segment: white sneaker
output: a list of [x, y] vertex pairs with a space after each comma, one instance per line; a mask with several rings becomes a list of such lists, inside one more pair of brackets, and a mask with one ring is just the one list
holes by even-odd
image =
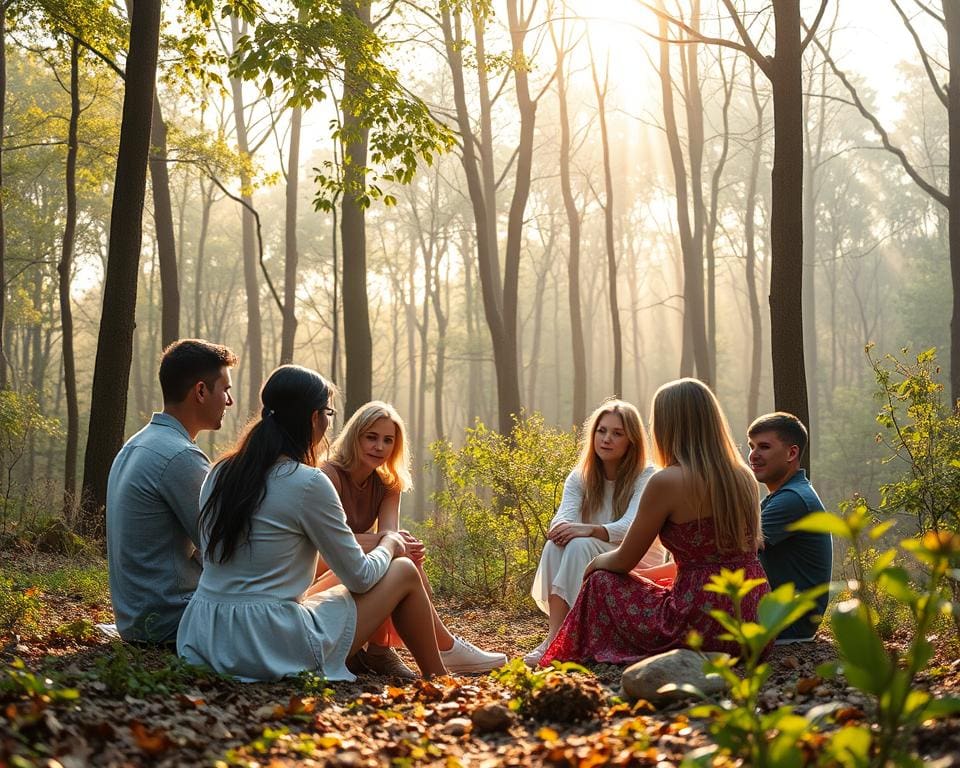
[[549, 646], [548, 640], [544, 639], [538, 646], [529, 652], [523, 657], [524, 661], [528, 666], [533, 667], [537, 666]]
[[440, 652], [441, 658], [449, 673], [476, 673], [487, 672], [507, 664], [506, 654], [484, 651], [459, 636], [453, 635], [453, 646], [448, 650]]

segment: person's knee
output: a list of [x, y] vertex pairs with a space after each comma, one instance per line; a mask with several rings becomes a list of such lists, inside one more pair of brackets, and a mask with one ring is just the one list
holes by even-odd
[[597, 548], [592, 539], [588, 537], [577, 537], [570, 540], [566, 547], [566, 554], [578, 557], [582, 557], [590, 560], [595, 556]]
[[405, 584], [419, 584], [421, 580], [418, 570], [413, 561], [404, 556], [400, 556], [393, 559], [390, 565], [388, 572], [392, 574], [392, 577]]

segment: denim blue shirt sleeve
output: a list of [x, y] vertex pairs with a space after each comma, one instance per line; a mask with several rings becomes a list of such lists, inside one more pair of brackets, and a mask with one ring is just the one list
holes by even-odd
[[106, 514], [108, 563], [111, 596], [118, 630], [124, 639], [159, 643], [174, 641], [182, 613], [199, 580], [200, 570], [198, 522], [200, 488], [210, 466], [209, 461], [176, 418], [165, 413], [155, 413], [149, 423], [125, 444], [113, 462], [108, 481]]

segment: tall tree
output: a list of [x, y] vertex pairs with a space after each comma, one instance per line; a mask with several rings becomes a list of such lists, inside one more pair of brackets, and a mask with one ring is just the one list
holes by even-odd
[[[257, 410], [264, 370], [258, 253], [252, 191], [253, 185], [249, 161], [241, 164], [241, 207], [243, 272], [246, 297], [246, 348], [247, 386], [246, 390], [247, 412], [252, 413]], [[237, 150], [244, 159], [249, 160], [255, 150], [250, 141], [243, 88], [241, 77], [234, 73], [230, 80]], [[230, 16], [230, 26], [232, 49], [235, 55], [239, 47], [241, 35], [246, 35], [246, 22], [241, 26], [241, 20], [235, 15]]]
[[614, 357], [613, 392], [616, 397], [623, 397], [623, 363], [622, 332], [619, 308], [616, 246], [614, 227], [614, 192], [606, 109], [606, 99], [609, 76], [609, 56], [607, 60], [603, 81], [601, 85], [592, 51], [590, 55], [592, 77], [597, 104], [601, 137], [604, 173], [605, 195], [603, 206], [604, 214], [604, 235], [607, 264], [608, 289]]
[[[802, 53], [816, 33], [828, 1], [822, 0], [816, 17], [805, 36], [801, 36], [800, 0], [772, 0], [775, 45], [773, 56], [761, 54], [733, 0], [721, 0], [737, 32], [738, 41], [705, 36], [682, 20], [668, 15], [642, 0], [637, 0], [674, 27], [687, 33], [688, 39], [669, 41], [685, 43], [692, 38], [704, 43], [725, 45], [747, 54], [770, 81], [772, 87], [774, 119], [774, 155], [772, 173], [770, 234], [771, 238], [770, 309], [774, 396], [776, 409], [793, 413], [805, 423], [809, 423], [802, 321], [803, 244], [802, 201], [803, 179], [803, 134]], [[804, 465], [809, 470], [809, 454], [805, 454]]]
[[[369, 303], [367, 291], [367, 254], [365, 212], [368, 203], [365, 199], [367, 159], [369, 139], [369, 126], [363, 118], [362, 102], [365, 81], [362, 71], [362, 51], [347, 54], [344, 71], [342, 107], [342, 144], [345, 194], [341, 198], [341, 219], [340, 228], [343, 259], [342, 273], [344, 347], [346, 358], [346, 418], [372, 397], [372, 341], [369, 318]], [[368, 0], [342, 0], [343, 13], [352, 17], [372, 31], [371, 7]]]
[[572, 422], [577, 425], [583, 424], [586, 418], [587, 378], [587, 365], [582, 313], [580, 268], [581, 256], [581, 213], [574, 195], [570, 171], [572, 147], [567, 95], [568, 80], [565, 70], [566, 47], [569, 43], [562, 28], [559, 40], [555, 33], [554, 22], [552, 17], [549, 26], [556, 57], [556, 76], [560, 131], [560, 151], [559, 166], [561, 191], [567, 220], [568, 234], [568, 248], [567, 271], [569, 315], [570, 319], [573, 371]]
[[159, 48], [160, 0], [137, 0], [132, 11], [120, 132], [103, 298], [104, 311], [101, 315], [91, 399], [90, 419], [84, 464], [83, 491], [86, 510], [85, 526], [89, 531], [99, 527], [106, 498], [106, 483], [110, 466], [123, 441], [133, 336], [146, 175], [150, 146], [150, 128]]
[[[947, 187], [946, 193], [918, 167], [901, 147], [893, 143], [887, 130], [874, 113], [862, 100], [855, 86], [833, 60], [826, 45], [817, 39], [817, 46], [826, 61], [848, 91], [854, 104], [863, 117], [869, 121], [878, 135], [884, 148], [896, 157], [907, 174], [921, 190], [947, 210], [949, 255], [952, 293], [952, 306], [950, 328], [950, 368], [951, 398], [955, 407], [960, 399], [960, 5], [954, 0], [941, 0], [942, 16], [923, 3], [920, 7], [943, 28], [946, 37], [947, 67], [943, 67], [930, 52], [930, 45], [924, 43], [914, 23], [897, 0], [890, 0], [914, 42], [935, 97], [947, 111], [948, 138]], [[945, 74], [948, 80], [944, 87], [939, 80]]]
[[696, 44], [699, 32], [699, 2], [694, 1], [689, 44], [681, 51], [681, 63], [685, 74], [684, 81], [690, 174], [689, 186], [674, 104], [668, 24], [662, 1], [658, 0], [660, 35], [660, 58], [659, 63], [664, 124], [673, 171], [680, 245], [683, 268], [683, 347], [681, 375], [691, 375], [695, 369], [698, 376], [708, 383], [712, 383], [707, 344], [704, 297], [703, 243], [704, 239], [704, 212], [702, 186], [703, 124], [702, 107], [696, 62]]
[[65, 174], [66, 208], [60, 260], [57, 267], [59, 276], [59, 297], [62, 333], [62, 351], [67, 412], [67, 430], [65, 450], [64, 483], [65, 503], [69, 505], [75, 496], [79, 437], [79, 412], [74, 344], [73, 313], [71, 303], [71, 285], [77, 221], [77, 204], [76, 171], [78, 148], [78, 130], [80, 114], [79, 72], [80, 48], [78, 40], [75, 35], [70, 41], [70, 113], [68, 125], [67, 150]]
[[[514, 187], [507, 222], [507, 237], [502, 278], [496, 230], [497, 207], [494, 193], [497, 184], [493, 171], [493, 140], [489, 125], [493, 98], [484, 98], [491, 74], [484, 49], [484, 29], [492, 13], [487, 3], [475, 0], [441, 4], [441, 24], [453, 85], [457, 127], [461, 138], [461, 155], [475, 222], [478, 272], [484, 313], [492, 342], [497, 389], [498, 421], [500, 431], [506, 435], [512, 431], [514, 415], [521, 410], [517, 316], [519, 268], [524, 214], [530, 190], [536, 108], [541, 94], [531, 97], [525, 41], [533, 11], [517, 0], [507, 0], [507, 19], [510, 31], [511, 53], [511, 71], [519, 116], [519, 138], [515, 155]], [[469, 6], [474, 25], [477, 74], [481, 91], [480, 112], [481, 136], [475, 134], [467, 104], [463, 50], [465, 45], [462, 18], [464, 6]]]
[[165, 347], [179, 337], [180, 295], [176, 243], [170, 189], [167, 152], [167, 126], [163, 118], [159, 97], [155, 93], [153, 104], [153, 118], [151, 126], [151, 142], [152, 146], [149, 164], [154, 215], [154, 224], [157, 243], [162, 298], [161, 313], [161, 346]]

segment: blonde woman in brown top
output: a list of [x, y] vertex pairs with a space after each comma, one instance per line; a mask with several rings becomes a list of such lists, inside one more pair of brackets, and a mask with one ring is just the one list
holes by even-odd
[[[400, 494], [412, 486], [409, 464], [408, 442], [404, 423], [394, 407], [381, 401], [373, 401], [360, 407], [347, 422], [330, 448], [329, 459], [321, 465], [321, 470], [329, 477], [340, 497], [349, 525], [362, 549], [368, 551], [376, 547], [386, 533], [396, 532], [404, 539], [405, 555], [417, 566], [428, 594], [433, 595], [422, 567], [425, 552], [423, 543], [407, 531], [400, 528]], [[446, 668], [452, 673], [468, 673], [485, 672], [503, 665], [507, 660], [504, 654], [486, 652], [450, 632], [433, 609], [433, 627], [424, 630], [434, 632]], [[392, 650], [403, 643], [388, 620], [371, 638], [366, 648], [349, 661], [356, 670], [407, 677], [416, 676]], [[327, 589], [337, 579], [329, 571], [322, 573], [318, 570], [319, 577], [314, 589]]]

